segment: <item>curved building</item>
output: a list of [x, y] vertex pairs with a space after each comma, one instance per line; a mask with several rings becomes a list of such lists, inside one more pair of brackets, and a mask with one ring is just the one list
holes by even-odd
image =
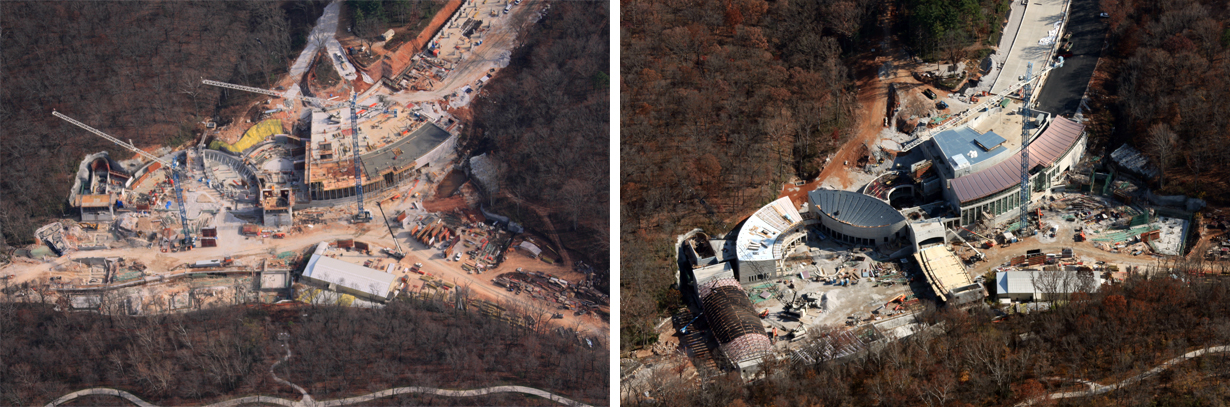
[[[997, 223], [1019, 215], [1021, 172], [1021, 153], [1019, 152], [988, 168], [950, 180], [944, 197], [954, 206], [960, 208], [960, 225], [969, 225], [985, 218], [994, 218]], [[1033, 192], [1041, 192], [1050, 188], [1067, 170], [1076, 165], [1083, 155], [1087, 140], [1083, 125], [1063, 117], [1055, 117], [1044, 130], [1029, 143], [1029, 176]], [[1037, 198], [1041, 194], [1032, 194], [1032, 198]]]
[[803, 218], [788, 196], [776, 200], [762, 207], [744, 222], [736, 237], [736, 256], [738, 263], [739, 282], [745, 284], [781, 277], [787, 271], [782, 269], [780, 263], [786, 253], [797, 244], [802, 244], [806, 235]]
[[841, 190], [820, 189], [809, 192], [808, 196], [812, 211], [816, 213], [821, 231], [838, 241], [857, 245], [876, 246], [888, 244], [899, 244], [909, 241], [911, 236], [906, 217], [886, 202], [864, 194]]
[[756, 313], [748, 296], [734, 276], [728, 262], [695, 270], [698, 290], [704, 314], [711, 330], [725, 355], [733, 364], [742, 368], [759, 363], [760, 359], [771, 351], [771, 343], [761, 320]]

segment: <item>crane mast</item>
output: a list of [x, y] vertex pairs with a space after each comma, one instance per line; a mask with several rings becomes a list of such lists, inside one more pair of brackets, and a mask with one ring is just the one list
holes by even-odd
[[136, 153], [140, 156], [153, 161], [161, 163], [171, 174], [173, 185], [176, 195], [178, 209], [184, 236], [184, 242], [186, 246], [191, 247], [192, 242], [192, 238], [189, 230], [181, 183], [179, 175], [178, 161], [173, 159], [170, 163], [160, 157], [154, 155], [137, 148], [130, 143], [127, 143], [63, 114], [53, 111], [52, 115], [101, 137]]
[[1023, 89], [1022, 128], [1020, 182], [1020, 223], [1021, 227], [1020, 231], [1023, 233], [1027, 230], [1028, 222], [1028, 208], [1030, 200], [1029, 169], [1029, 152], [1028, 148], [1030, 140], [1030, 125], [1032, 121], [1032, 112], [1030, 106], [1030, 102], [1032, 87], [1030, 83], [1033, 79], [1032, 72], [1033, 62], [1028, 62], [1025, 83]]
[[365, 223], [370, 221], [372, 217], [369, 213], [364, 210], [364, 202], [361, 167], [359, 148], [359, 138], [358, 134], [356, 101], [357, 97], [357, 92], [352, 91], [350, 102], [352, 139], [353, 169], [355, 176], [355, 189], [357, 197], [357, 212], [354, 217], [355, 223]]

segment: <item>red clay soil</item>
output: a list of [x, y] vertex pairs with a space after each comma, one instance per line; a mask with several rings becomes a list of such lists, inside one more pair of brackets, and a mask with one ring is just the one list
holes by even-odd
[[783, 186], [783, 191], [777, 198], [789, 197], [796, 208], [808, 200], [807, 196], [808, 192], [817, 189], [824, 179], [822, 176], [801, 186], [796, 186], [791, 183], [788, 183]]
[[424, 210], [430, 212], [451, 212], [460, 208], [468, 208], [464, 196], [459, 194], [448, 198], [433, 198], [429, 200], [424, 200], [422, 203]]
[[873, 145], [878, 141], [878, 135], [883, 129], [883, 114], [886, 110], [887, 82], [880, 80], [874, 73], [875, 68], [871, 68], [871, 73], [860, 75], [861, 79], [856, 82], [859, 89], [858, 102], [862, 107], [857, 134], [845, 143], [833, 157], [829, 164], [821, 172], [817, 179], [822, 180], [833, 179], [834, 183], [844, 189], [850, 187], [851, 181], [847, 174], [848, 168], [844, 163], [858, 161], [857, 152], [862, 144]]

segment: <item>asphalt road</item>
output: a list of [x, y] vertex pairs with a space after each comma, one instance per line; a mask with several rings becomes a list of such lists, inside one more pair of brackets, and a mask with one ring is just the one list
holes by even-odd
[[1066, 116], [1075, 114], [1095, 68], [1104, 42], [1104, 37], [1107, 27], [1106, 20], [1098, 17], [1100, 11], [1096, 0], [1072, 0], [1070, 9], [1071, 19], [1065, 30], [1072, 33], [1073, 46], [1071, 50], [1074, 56], [1065, 59], [1064, 66], [1051, 72], [1041, 90], [1036, 96], [1038, 110]]

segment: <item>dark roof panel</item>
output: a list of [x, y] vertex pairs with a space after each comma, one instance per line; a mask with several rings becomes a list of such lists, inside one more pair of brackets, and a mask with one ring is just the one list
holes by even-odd
[[891, 225], [905, 220], [904, 216], [885, 202], [866, 195], [849, 191], [837, 190], [819, 189], [809, 193], [816, 210], [821, 211], [835, 219], [855, 226], [866, 227], [877, 227]]

